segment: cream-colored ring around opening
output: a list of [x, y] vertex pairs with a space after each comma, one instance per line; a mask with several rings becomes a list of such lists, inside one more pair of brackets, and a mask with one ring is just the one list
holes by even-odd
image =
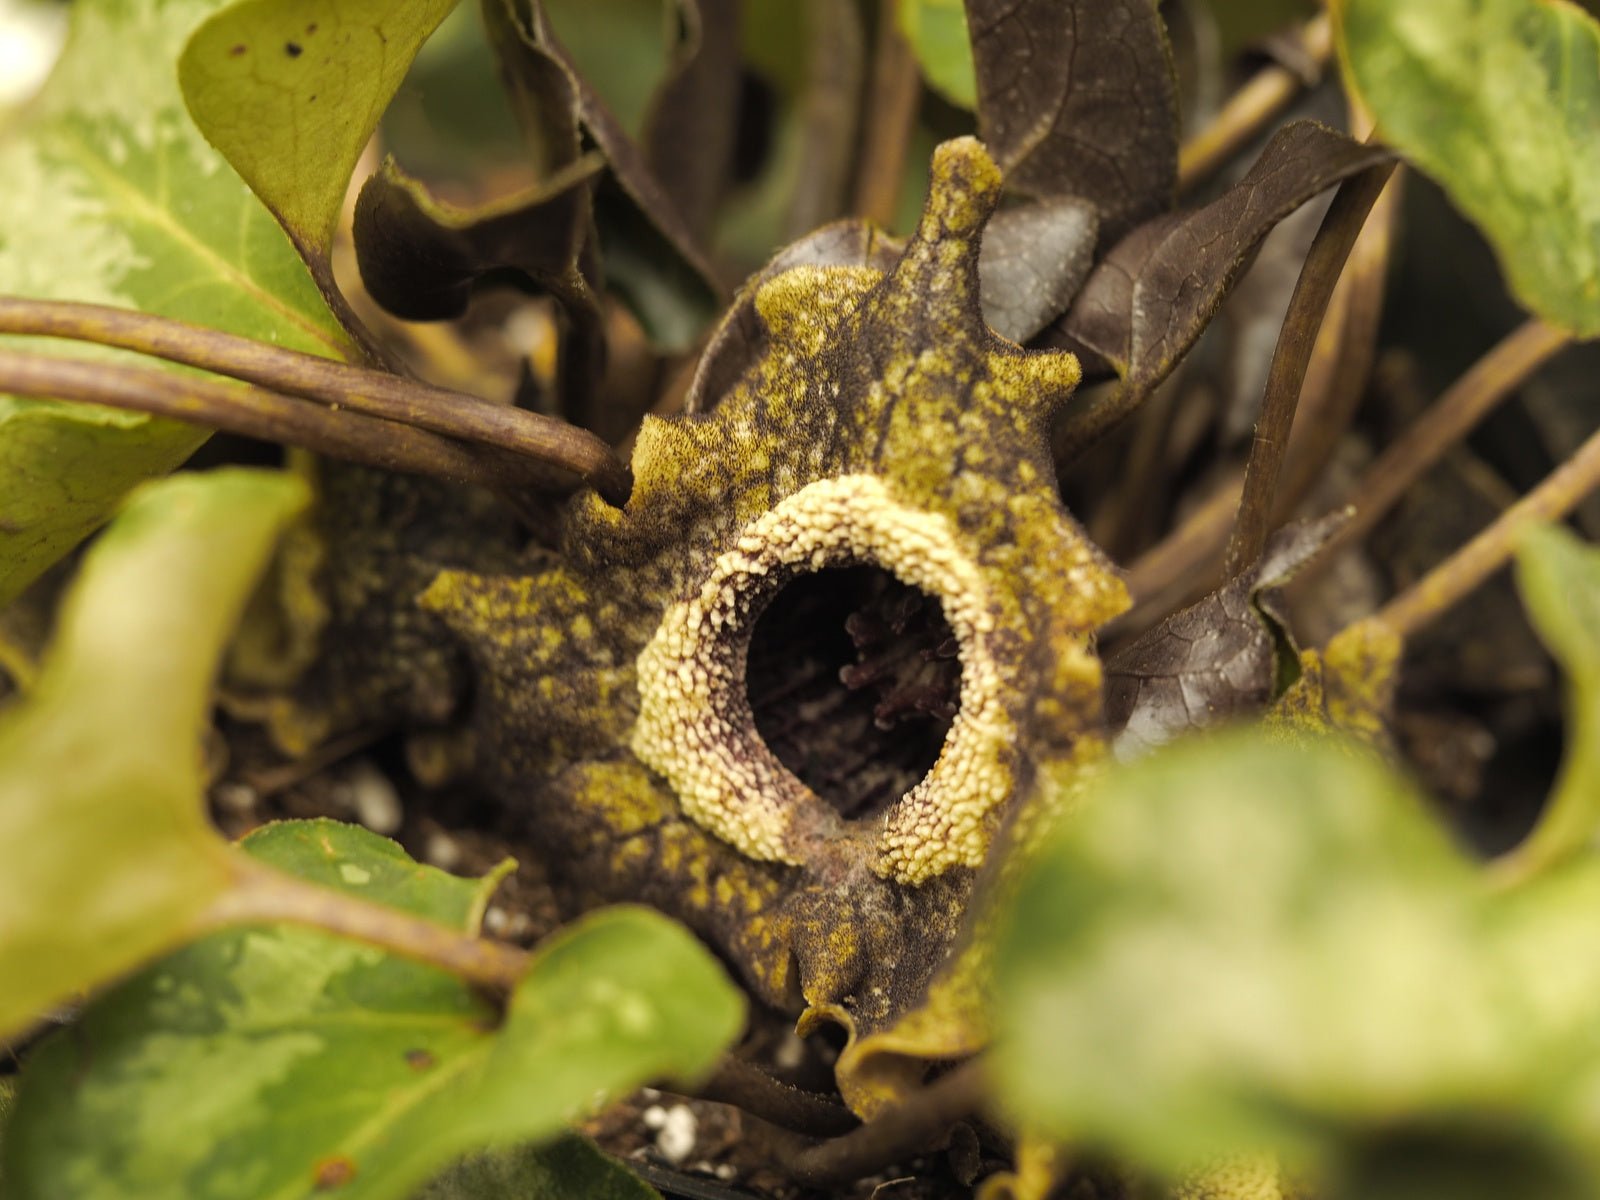
[[884, 814], [873, 870], [904, 884], [920, 884], [958, 865], [978, 866], [988, 850], [993, 814], [1011, 787], [1012, 724], [1002, 702], [1002, 681], [993, 650], [994, 614], [979, 566], [962, 550], [946, 517], [904, 505], [874, 476], [849, 475], [812, 483], [752, 522], [717, 560], [697, 594], [671, 607], [637, 663], [641, 711], [631, 739], [634, 754], [668, 780], [688, 817], [755, 860], [804, 863], [809, 839], [840, 824], [835, 813], [780, 763], [756, 731], [744, 684], [749, 642], [755, 618], [774, 592], [773, 580], [847, 563], [871, 563], [938, 599], [958, 643], [962, 674], [959, 709], [934, 768]]

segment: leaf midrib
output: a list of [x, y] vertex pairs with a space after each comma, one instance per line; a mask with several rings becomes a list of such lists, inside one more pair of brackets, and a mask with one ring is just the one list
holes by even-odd
[[[338, 339], [267, 289], [173, 219], [170, 211], [156, 203], [121, 174], [112, 169], [82, 136], [62, 122], [52, 132], [69, 152], [69, 156], [103, 191], [125, 204], [135, 218], [156, 229], [210, 267], [220, 279], [231, 284], [306, 333], [314, 340], [327, 347], [340, 360], [346, 360], [345, 348]], [[225, 164], [218, 164], [224, 169], [231, 171]]]

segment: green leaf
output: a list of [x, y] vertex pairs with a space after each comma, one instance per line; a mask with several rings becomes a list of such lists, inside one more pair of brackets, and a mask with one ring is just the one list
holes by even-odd
[[927, 82], [953, 103], [970, 111], [977, 106], [977, 86], [971, 45], [968, 35], [965, 10], [962, 0], [899, 0], [897, 11], [901, 29], [912, 49]]
[[0, 843], [13, 848], [0, 882], [0, 1035], [13, 1031], [74, 991], [111, 977], [170, 947], [232, 879], [231, 850], [210, 828], [202, 810], [201, 738], [209, 714], [211, 682], [221, 650], [280, 531], [306, 501], [304, 486], [285, 475], [231, 470], [179, 477], [141, 488], [87, 555], [79, 577], [61, 607], [55, 636], [34, 689], [0, 721]]
[[1595, 846], [1600, 832], [1600, 551], [1559, 527], [1531, 529], [1518, 550], [1516, 570], [1517, 584], [1538, 635], [1561, 664], [1567, 679], [1567, 749], [1559, 778], [1532, 835], [1500, 866], [1515, 876], [1539, 870], [1558, 860]]
[[[212, 0], [86, 0], [73, 6], [71, 37], [49, 82], [34, 102], [7, 125], [0, 141], [0, 294], [106, 303], [166, 315], [328, 356], [345, 356], [348, 344], [281, 230], [189, 122], [170, 68], [191, 28], [218, 5]], [[182, 462], [208, 435], [190, 426], [87, 406], [0, 398], [0, 605], [101, 523], [129, 487]], [[51, 353], [94, 352], [55, 341], [37, 344]]]
[[457, 877], [416, 862], [396, 842], [361, 827], [325, 818], [276, 822], [253, 831], [242, 844], [253, 857], [298, 878], [397, 908], [476, 935], [485, 909], [495, 889], [516, 864], [509, 859], [480, 879]]
[[[207, 937], [157, 963], [91, 1005], [76, 1027], [39, 1047], [27, 1064], [5, 1165], [8, 1200], [180, 1195], [196, 1200], [309, 1197], [334, 1189], [345, 1198], [402, 1197], [465, 1152], [550, 1137], [599, 1101], [657, 1078], [695, 1076], [709, 1069], [742, 1024], [742, 1000], [717, 963], [687, 931], [648, 909], [618, 908], [591, 915], [540, 947], [503, 1018], [472, 988], [439, 969], [398, 959], [357, 943], [295, 926], [241, 929]], [[273, 865], [354, 895], [472, 929], [492, 881], [463, 881], [409, 861], [391, 842], [362, 831], [316, 822], [276, 825], [246, 840], [245, 849]], [[558, 1151], [542, 1164], [559, 1172], [563, 1154]]]
[[456, 5], [457, 0], [417, 0], [400, 6], [388, 0], [351, 0], [332, 6], [324, 0], [242, 0], [202, 24], [184, 48], [177, 68], [184, 96], [199, 128], [279, 219], [328, 292], [333, 287], [328, 257], [339, 213], [357, 161], [421, 45]]
[[1586, 1042], [1553, 1050], [1519, 992], [1537, 985], [1506, 972], [1488, 932], [1481, 875], [1399, 778], [1354, 745], [1330, 740], [1291, 745], [1257, 729], [1180, 743], [1107, 776], [1080, 813], [1027, 867], [996, 950], [997, 1078], [1013, 1111], [1043, 1133], [1110, 1146], [1142, 1162], [1175, 1171], [1217, 1153], [1268, 1146], [1307, 1150], [1341, 1126], [1380, 1127], [1428, 1113], [1488, 1112], [1531, 1099], [1550, 1064], [1593, 1053]]
[[626, 1168], [607, 1157], [586, 1139], [569, 1135], [546, 1145], [523, 1145], [507, 1151], [474, 1155], [451, 1167], [416, 1194], [413, 1200], [574, 1200], [659, 1200], [659, 1194]]
[[1334, 6], [1340, 55], [1347, 82], [1374, 114], [1381, 136], [1442, 185], [1454, 203], [1476, 223], [1493, 246], [1517, 298], [1532, 311], [1579, 335], [1600, 334], [1600, 71], [1600, 24], [1573, 4], [1533, 0], [1431, 0], [1427, 3], [1395, 3], [1391, 0], [1342, 0]]

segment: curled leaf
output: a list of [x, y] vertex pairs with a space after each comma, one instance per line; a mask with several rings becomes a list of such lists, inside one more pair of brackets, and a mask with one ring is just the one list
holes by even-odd
[[1170, 617], [1129, 644], [1106, 662], [1106, 720], [1117, 732], [1112, 743], [1119, 758], [1128, 759], [1183, 734], [1264, 710], [1285, 672], [1297, 670], [1293, 642], [1275, 593], [1315, 554], [1347, 516], [1342, 512], [1331, 518], [1286, 527], [1274, 534], [1260, 560], [1207, 597]]
[[178, 62], [179, 81], [195, 123], [277, 217], [305, 257], [325, 294], [335, 296], [329, 256], [337, 219], [356, 163], [421, 45], [456, 4], [456, 0], [429, 0], [397, 6], [384, 0], [352, 0], [331, 7], [322, 0], [242, 0], [207, 20], [192, 36]]

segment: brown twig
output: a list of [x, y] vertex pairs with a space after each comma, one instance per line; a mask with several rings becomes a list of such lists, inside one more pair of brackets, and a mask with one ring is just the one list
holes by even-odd
[[1508, 508], [1489, 526], [1400, 595], [1392, 599], [1370, 619], [1388, 626], [1402, 637], [1409, 637], [1461, 600], [1509, 561], [1521, 533], [1532, 523], [1562, 518], [1600, 485], [1600, 431], [1596, 432], [1569, 458], [1526, 495]]
[[[1255, 137], [1306, 87], [1305, 75], [1280, 64], [1264, 67], [1233, 95], [1209, 125], [1179, 149], [1179, 193], [1188, 192], [1214, 172]], [[1331, 23], [1326, 12], [1309, 21], [1298, 33], [1304, 60], [1321, 68], [1331, 59], [1333, 47]]]
[[910, 47], [899, 26], [896, 2], [885, 0], [880, 4], [871, 82], [866, 95], [859, 174], [855, 186], [854, 210], [857, 214], [887, 228], [894, 219], [900, 195], [906, 157], [921, 95], [921, 76]]
[[1334, 535], [1324, 552], [1304, 570], [1296, 584], [1315, 575], [1336, 557], [1340, 549], [1361, 541], [1401, 497], [1464, 436], [1539, 367], [1571, 340], [1568, 335], [1536, 319], [1526, 322], [1483, 356], [1417, 420], [1379, 455], [1364, 474], [1350, 502], [1356, 511], [1354, 517]]
[[[603, 441], [588, 432], [552, 418], [371, 369], [356, 367], [163, 317], [100, 305], [0, 297], [0, 333], [59, 337], [117, 347], [246, 381], [277, 392], [302, 397], [332, 409], [347, 410], [493, 449], [505, 457], [556, 466], [576, 474], [615, 504], [625, 500], [631, 485], [627, 468]], [[539, 482], [543, 476], [513, 470], [524, 486]], [[481, 477], [485, 470], [480, 466], [470, 473]]]
[[502, 488], [526, 487], [527, 479], [511, 459], [498, 459], [472, 453], [458, 443], [407, 425], [330, 408], [247, 384], [233, 384], [111, 362], [59, 358], [0, 349], [0, 391], [31, 398], [79, 401], [166, 417], [216, 429], [293, 445], [382, 469], [437, 476], [455, 482]]
[[238, 867], [236, 883], [201, 916], [199, 934], [243, 924], [282, 922], [314, 928], [366, 943], [409, 959], [438, 967], [498, 996], [508, 995], [521, 980], [531, 957], [521, 949], [480, 938], [407, 912], [334, 891], [244, 860]]
[[1394, 168], [1391, 162], [1358, 173], [1340, 185], [1308, 253], [1289, 304], [1269, 370], [1262, 407], [1249, 457], [1238, 516], [1225, 556], [1224, 572], [1232, 577], [1258, 559], [1274, 526], [1278, 482], [1301, 389], [1322, 321], [1343, 268], [1366, 219]]
[[977, 1112], [987, 1096], [981, 1059], [973, 1059], [957, 1067], [886, 1112], [848, 1134], [814, 1145], [790, 1148], [778, 1165], [789, 1175], [807, 1187], [828, 1188], [863, 1177], [917, 1152], [921, 1152], [956, 1124]]
[[792, 1086], [774, 1078], [753, 1064], [730, 1056], [724, 1059], [712, 1076], [702, 1084], [697, 1093], [700, 1098], [733, 1106], [783, 1129], [817, 1137], [835, 1137], [857, 1128], [861, 1122], [848, 1110], [827, 1097]]

